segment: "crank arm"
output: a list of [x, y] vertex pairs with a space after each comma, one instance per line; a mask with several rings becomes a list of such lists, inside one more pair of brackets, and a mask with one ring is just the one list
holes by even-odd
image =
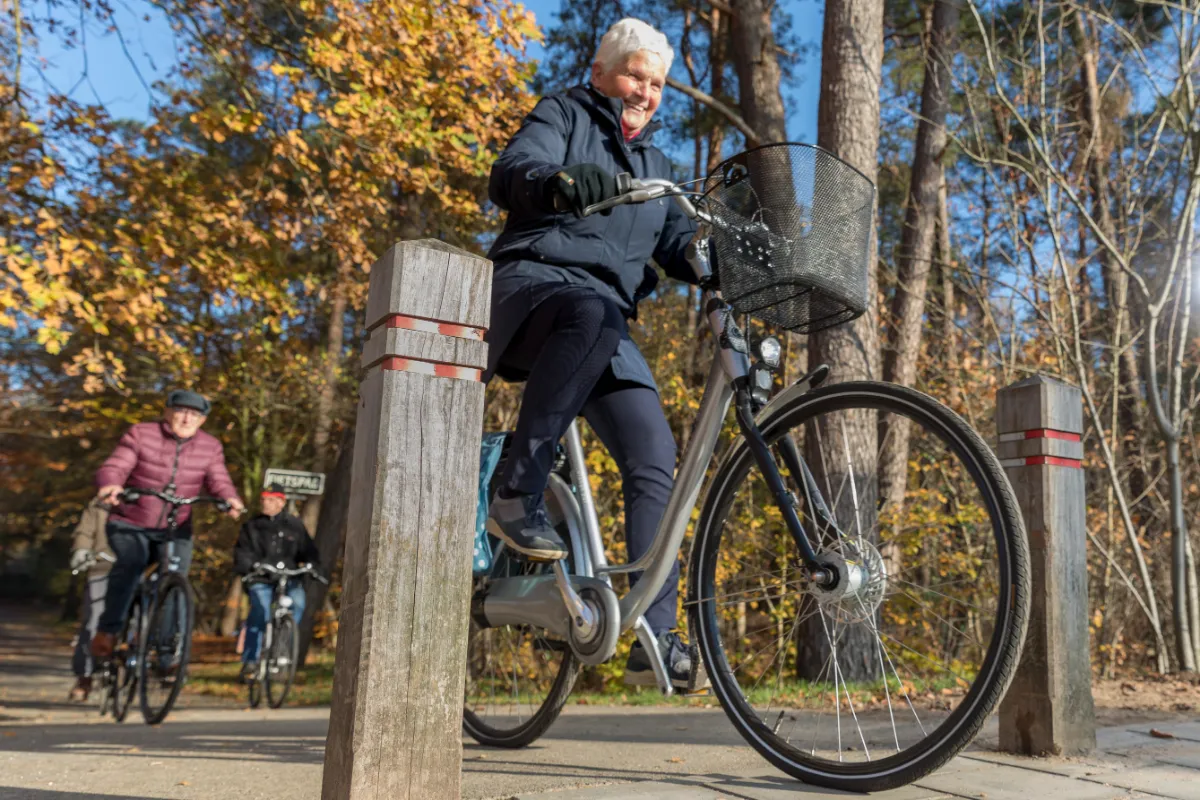
[[[567, 639], [574, 623], [557, 574], [539, 574], [493, 579], [482, 592], [476, 594], [472, 601], [472, 616], [481, 627], [498, 627], [510, 625], [541, 628], [556, 636]], [[611, 591], [604, 580], [585, 576], [563, 574], [571, 594], [587, 616], [582, 616], [586, 625], [591, 614], [579, 598], [579, 592], [588, 586], [600, 591]]]

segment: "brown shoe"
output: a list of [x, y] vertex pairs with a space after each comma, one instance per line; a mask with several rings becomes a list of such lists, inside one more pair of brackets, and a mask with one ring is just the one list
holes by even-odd
[[105, 659], [111, 656], [115, 645], [115, 637], [112, 633], [97, 632], [92, 638], [90, 650], [93, 657], [99, 659]]
[[76, 685], [69, 691], [69, 701], [81, 703], [86, 702], [90, 694], [92, 686], [92, 678], [89, 676], [85, 677], [78, 677]]

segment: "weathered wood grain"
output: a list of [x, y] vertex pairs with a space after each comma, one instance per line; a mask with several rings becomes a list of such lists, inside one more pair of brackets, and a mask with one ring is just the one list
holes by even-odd
[[436, 240], [427, 239], [394, 244], [371, 268], [365, 327], [369, 330], [375, 328], [389, 315], [398, 314], [483, 328], [489, 325], [492, 266], [488, 260]]
[[998, 404], [996, 412], [997, 434], [1046, 428], [1068, 432], [1081, 432], [1083, 428], [1083, 412], [1078, 388], [1045, 376], [1036, 375], [1006, 387], [1003, 391], [1009, 393], [1003, 408]]
[[[1000, 749], [1031, 755], [1071, 755], [1087, 753], [1095, 748], [1095, 719], [1091, 685], [1086, 558], [1085, 474], [1081, 468], [1047, 465], [1008, 467], [1007, 472], [1025, 521], [1030, 546], [1032, 591], [1029, 628], [1020, 665], [1000, 709]], [[1049, 428], [1074, 433], [1082, 432], [1082, 398], [1077, 388], [1037, 375], [998, 392], [996, 420], [999, 432]], [[1040, 447], [1043, 453], [1061, 448], [1052, 438], [1022, 441], [1021, 446]]]
[[[461, 765], [461, 714], [466, 655], [474, 522], [484, 390], [480, 382], [375, 368], [366, 371], [360, 390], [344, 567], [344, 586], [322, 792], [323, 800], [393, 800], [459, 797]], [[405, 243], [390, 281], [373, 282], [371, 302], [391, 313], [405, 313], [480, 327], [487, 325], [490, 271], [478, 270], [475, 256], [460, 257], [435, 248], [427, 258], [418, 243]], [[391, 342], [439, 357], [465, 343], [472, 359], [486, 358], [483, 344], [415, 330], [376, 330], [377, 349], [386, 350]], [[405, 288], [413, 264], [424, 284], [425, 305], [413, 306]], [[447, 275], [456, 271], [446, 257], [472, 266], [455, 274], [485, 283], [484, 289], [456, 285]], [[374, 296], [381, 291], [410, 305], [398, 309]], [[445, 303], [433, 296], [444, 291]]]
[[373, 330], [364, 346], [361, 366], [368, 368], [391, 356], [395, 356], [483, 369], [487, 368], [487, 344], [481, 341], [447, 336], [423, 331], [378, 327]]

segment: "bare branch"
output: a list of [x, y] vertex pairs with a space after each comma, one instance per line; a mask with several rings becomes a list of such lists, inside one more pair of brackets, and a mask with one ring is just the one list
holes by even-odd
[[718, 112], [731, 124], [735, 127], [746, 137], [748, 146], [756, 146], [762, 143], [761, 137], [751, 128], [739, 114], [727, 105], [697, 88], [688, 85], [668, 76], [665, 83], [670, 86]]

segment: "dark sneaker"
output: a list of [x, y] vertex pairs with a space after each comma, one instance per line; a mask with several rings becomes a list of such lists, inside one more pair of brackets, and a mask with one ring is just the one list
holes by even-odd
[[[692, 659], [688, 648], [675, 631], [667, 631], [660, 634], [658, 638], [659, 649], [674, 688], [695, 691], [702, 689], [708, 683], [701, 673], [697, 686], [691, 686]], [[648, 655], [639, 640], [634, 643], [625, 667], [624, 683], [633, 686], [658, 686]]]
[[491, 503], [486, 524], [487, 531], [502, 541], [516, 553], [532, 560], [550, 561], [566, 558], [567, 552], [565, 544], [549, 523], [541, 495], [523, 495], [512, 498], [502, 498], [498, 493]]
[[243, 664], [240, 676], [241, 682], [245, 684], [249, 684], [256, 679], [258, 671], [258, 662], [247, 662]]
[[90, 646], [91, 655], [97, 659], [106, 659], [112, 655], [115, 643], [115, 637], [112, 633], [97, 632], [93, 637]]
[[92, 687], [93, 679], [89, 676], [79, 676], [75, 685], [69, 692], [69, 701], [79, 703], [86, 702], [90, 694]]

